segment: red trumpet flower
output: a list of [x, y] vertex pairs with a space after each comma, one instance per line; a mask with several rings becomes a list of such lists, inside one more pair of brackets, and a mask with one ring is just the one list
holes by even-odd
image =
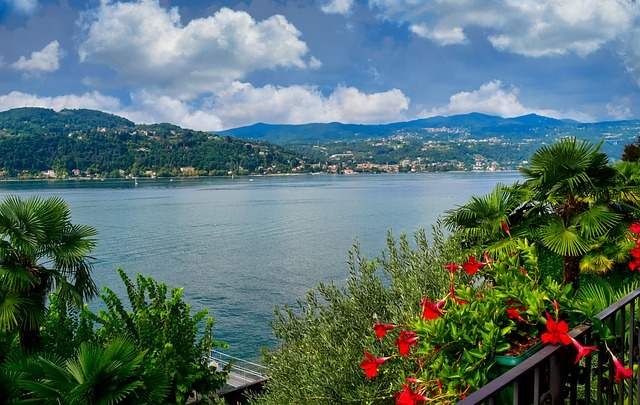
[[423, 299], [421, 304], [422, 308], [422, 318], [426, 320], [431, 320], [439, 318], [442, 314], [441, 308], [444, 306], [444, 300], [439, 301], [438, 303], [434, 303], [425, 297]]
[[410, 351], [410, 347], [416, 345], [418, 341], [418, 337], [414, 331], [402, 330], [396, 340], [396, 345], [397, 345], [400, 356], [407, 356]]
[[629, 231], [637, 235], [640, 235], [640, 222], [634, 222], [636, 223], [632, 223], [629, 228]]
[[474, 256], [470, 256], [467, 262], [466, 262], [462, 265], [466, 273], [471, 276], [473, 275], [480, 269], [484, 266], [484, 263], [476, 261], [475, 257]]
[[403, 383], [403, 390], [395, 394], [396, 401], [396, 405], [415, 405], [422, 402], [424, 402], [428, 399], [426, 397], [418, 393], [413, 392], [409, 386]]
[[377, 339], [379, 340], [386, 336], [387, 332], [396, 328], [396, 325], [392, 324], [388, 324], [378, 323], [373, 326], [376, 336]]
[[556, 345], [558, 344], [567, 345], [571, 343], [571, 338], [568, 334], [568, 324], [564, 321], [559, 321], [553, 320], [547, 312], [547, 321], [546, 325], [547, 331], [542, 334], [541, 339], [543, 343]]
[[623, 379], [631, 378], [633, 374], [633, 370], [624, 366], [620, 360], [609, 350], [609, 352], [612, 357], [613, 362], [615, 367], [615, 382], [618, 383]]
[[378, 367], [390, 358], [388, 357], [377, 358], [366, 351], [364, 352], [365, 359], [360, 363], [360, 367], [364, 370], [365, 376], [369, 379], [374, 378], [378, 373]]
[[461, 266], [456, 263], [455, 263], [451, 262], [453, 263], [448, 263], [444, 265], [444, 268], [448, 270], [451, 273], [455, 273], [460, 267]]
[[501, 226], [504, 232], [511, 238], [510, 229], [508, 225], [505, 221], [501, 221]]
[[520, 310], [524, 310], [523, 307], [517, 308], [519, 307], [511, 307], [506, 309], [507, 314], [508, 318], [522, 322], [525, 322], [520, 313]]
[[599, 349], [595, 346], [584, 346], [580, 344], [577, 340], [572, 337], [570, 337], [571, 341], [578, 352], [575, 361], [576, 364], [580, 362], [581, 359], [589, 355], [593, 352], [598, 350]]

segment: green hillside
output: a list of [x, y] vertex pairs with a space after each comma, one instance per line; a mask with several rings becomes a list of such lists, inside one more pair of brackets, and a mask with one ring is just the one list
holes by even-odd
[[231, 172], [243, 174], [287, 172], [298, 165], [299, 159], [297, 155], [282, 148], [265, 142], [244, 141], [236, 138], [185, 129], [169, 124], [139, 125], [120, 117], [92, 110], [63, 110], [59, 112], [40, 108], [20, 108], [0, 113], [0, 168], [7, 176], [38, 176], [44, 171], [53, 170], [59, 175], [97, 175], [115, 177], [127, 175], [222, 175]]

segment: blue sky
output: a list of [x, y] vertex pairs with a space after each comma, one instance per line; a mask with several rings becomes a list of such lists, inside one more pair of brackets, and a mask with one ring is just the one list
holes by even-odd
[[640, 5], [630, 0], [209, 0], [180, 1], [160, 0], [113, 1], [0, 0], [0, 110], [23, 106], [100, 109], [128, 117], [137, 122], [170, 122], [195, 129], [216, 130], [260, 122], [282, 123], [331, 122], [376, 123], [477, 111], [511, 117], [532, 112], [587, 121], [640, 118]]

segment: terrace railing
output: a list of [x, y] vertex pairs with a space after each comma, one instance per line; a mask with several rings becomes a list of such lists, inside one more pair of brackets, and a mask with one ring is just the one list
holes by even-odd
[[581, 325], [571, 330], [569, 334], [586, 345], [597, 345], [600, 350], [576, 365], [574, 361], [576, 353], [572, 346], [546, 346], [524, 361], [458, 402], [458, 405], [487, 404], [512, 404], [516, 405], [531, 404], [598, 404], [640, 405], [640, 373], [637, 369], [640, 353], [640, 306], [640, 288], [598, 314], [597, 318], [608, 326], [615, 338], [608, 341], [608, 345], [622, 363], [634, 370], [633, 378], [615, 382], [615, 368], [603, 342], [595, 336], [590, 325]]
[[219, 393], [228, 403], [244, 403], [246, 398], [244, 396], [245, 392], [255, 392], [260, 391], [263, 385], [267, 381], [266, 368], [264, 365], [238, 358], [216, 350], [211, 351], [210, 361], [220, 370], [227, 368], [229, 372], [226, 383]]

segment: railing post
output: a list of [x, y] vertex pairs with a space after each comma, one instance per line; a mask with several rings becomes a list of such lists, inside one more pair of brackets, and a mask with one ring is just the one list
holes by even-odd
[[[593, 331], [588, 324], [580, 325], [570, 331], [571, 336], [584, 341], [584, 345], [597, 345], [600, 349], [595, 354], [584, 359], [584, 368], [573, 362], [574, 351], [571, 347], [559, 346], [545, 346], [540, 351], [462, 400], [461, 405], [491, 404], [495, 402], [496, 396], [506, 387], [512, 386], [514, 395], [512, 399], [513, 404], [523, 403], [537, 405], [549, 403], [553, 405], [568, 403], [574, 404], [595, 405], [619, 403], [623, 405], [629, 405], [640, 404], [640, 370], [634, 369], [640, 358], [640, 311], [640, 305], [635, 302], [640, 296], [640, 289], [637, 289], [598, 314], [596, 318], [608, 326], [614, 337], [609, 343], [610, 348], [624, 364], [629, 366], [635, 373], [632, 379], [619, 383], [614, 382], [614, 367], [601, 338], [593, 335]], [[577, 390], [579, 384], [585, 390]], [[591, 369], [595, 362], [595, 369]], [[532, 387], [527, 386], [532, 383]]]
[[[635, 327], [635, 300], [631, 302], [629, 308], [630, 308], [629, 313], [630, 314], [629, 321], [629, 366], [633, 371], [634, 361], [634, 349]], [[634, 388], [633, 380], [631, 380], [629, 386], [629, 392], [628, 396], [629, 400], [628, 404], [633, 405], [634, 400], [633, 396]]]
[[553, 354], [550, 359], [550, 392], [552, 400], [552, 405], [557, 405], [562, 404], [561, 395], [562, 378], [559, 365], [558, 358], [558, 354]]

